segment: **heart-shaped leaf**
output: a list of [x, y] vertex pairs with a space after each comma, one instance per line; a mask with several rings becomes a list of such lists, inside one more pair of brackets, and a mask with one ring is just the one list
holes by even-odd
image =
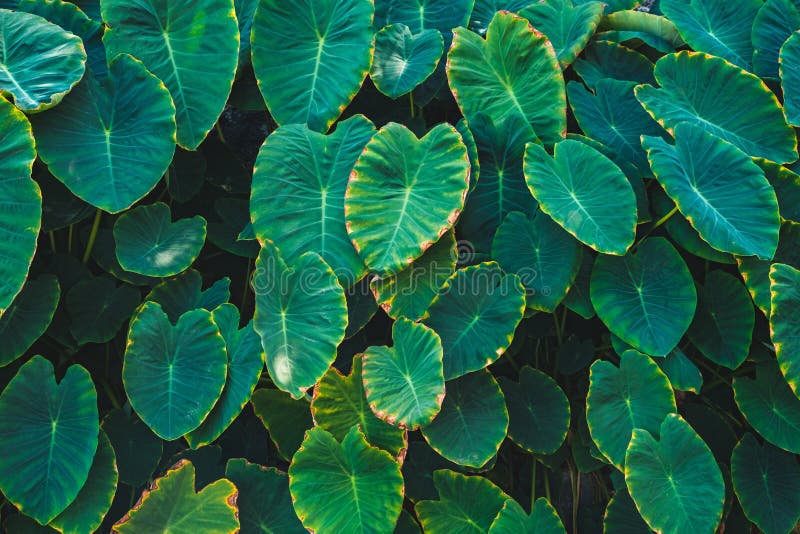
[[789, 123], [795, 125], [800, 124], [800, 94], [798, 94], [797, 85], [800, 80], [800, 32], [795, 32], [791, 36], [783, 45], [780, 52], [780, 69], [781, 87], [783, 91], [785, 112]]
[[466, 148], [458, 131], [448, 124], [439, 124], [419, 140], [407, 127], [391, 122], [382, 128], [367, 144], [353, 169], [346, 191], [344, 208], [347, 230], [360, 255], [370, 270], [382, 273], [396, 273], [419, 257], [453, 225], [463, 207], [469, 183], [470, 167]]
[[673, 389], [683, 391], [690, 391], [698, 395], [703, 385], [703, 377], [698, 367], [678, 348], [676, 348], [665, 357], [657, 360], [657, 364], [668, 378]]
[[268, 432], [279, 453], [286, 461], [290, 461], [302, 442], [306, 431], [314, 426], [309, 403], [305, 398], [295, 400], [288, 394], [279, 390], [262, 388], [256, 390], [251, 399], [254, 413], [261, 420]]
[[370, 72], [370, 77], [378, 90], [391, 98], [395, 99], [411, 91], [431, 75], [435, 70], [444, 51], [444, 43], [441, 33], [434, 29], [427, 29], [415, 34], [404, 23], [394, 23], [383, 28], [376, 35], [374, 60]]
[[533, 27], [544, 34], [552, 44], [561, 67], [565, 68], [571, 64], [585, 47], [594, 33], [603, 15], [604, 6], [603, 2], [581, 0], [576, 3], [571, 0], [550, 0], [546, 2], [535, 2], [521, 10], [519, 14], [529, 20]]
[[[654, 64], [644, 55], [632, 49], [614, 42], [609, 41], [595, 40], [584, 51], [581, 58], [575, 60], [573, 67], [589, 88], [598, 89], [598, 85], [608, 80], [627, 81], [642, 83], [656, 83], [653, 74]], [[573, 98], [570, 94], [569, 99], [571, 106]]]
[[797, 327], [800, 322], [800, 270], [784, 264], [774, 264], [770, 270], [771, 309], [770, 322], [771, 338], [774, 345], [778, 363], [786, 380], [796, 395], [800, 398], [800, 332]]
[[228, 364], [224, 340], [210, 312], [201, 309], [190, 311], [182, 315], [174, 327], [158, 303], [146, 302], [131, 321], [122, 372], [123, 383], [132, 407], [147, 425], [159, 436], [167, 440], [174, 440], [195, 429], [201, 424], [219, 398], [225, 384]]
[[174, 325], [180, 316], [189, 311], [196, 309], [203, 309], [212, 311], [230, 299], [230, 279], [226, 278], [219, 279], [206, 289], [202, 290], [203, 280], [199, 272], [193, 269], [189, 269], [177, 276], [165, 280], [154, 287], [146, 297], [146, 300], [158, 303]]
[[778, 246], [772, 261], [762, 260], [755, 257], [740, 257], [736, 259], [740, 272], [754, 303], [764, 312], [765, 316], [769, 317], [771, 309], [771, 301], [769, 271], [772, 263], [779, 263], [800, 269], [800, 224], [788, 221], [782, 224], [779, 236]]
[[52, 320], [60, 299], [60, 288], [57, 277], [50, 275], [43, 275], [36, 279], [28, 279], [20, 292], [15, 298], [11, 305], [0, 318], [0, 337], [4, 341], [0, 346], [0, 366], [8, 365], [26, 352], [45, 331]]
[[139, 290], [132, 286], [124, 284], [118, 287], [113, 279], [107, 276], [100, 276], [82, 280], [76, 283], [68, 292], [66, 298], [66, 308], [71, 318], [70, 331], [75, 340], [80, 344], [93, 343], [104, 343], [112, 340], [134, 312], [142, 299]]
[[779, 78], [779, 59], [781, 47], [791, 37], [792, 33], [800, 29], [800, 8], [794, 0], [766, 0], [760, 7], [753, 22], [751, 36], [753, 47], [753, 63], [754, 71], [757, 75], [768, 78]]
[[530, 514], [526, 513], [522, 507], [514, 499], [508, 499], [505, 503], [489, 529], [489, 534], [509, 534], [513, 533], [526, 534], [564, 534], [566, 531], [556, 511], [545, 498], [538, 498], [534, 503]]
[[149, 480], [159, 463], [163, 450], [163, 442], [134, 413], [124, 409], [116, 409], [106, 415], [102, 422], [102, 429], [108, 437], [115, 451], [116, 461], [119, 472], [119, 480], [134, 487], [142, 486]]

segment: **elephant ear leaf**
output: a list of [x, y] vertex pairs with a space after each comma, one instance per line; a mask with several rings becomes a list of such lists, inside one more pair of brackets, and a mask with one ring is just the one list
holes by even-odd
[[605, 5], [601, 2], [583, 0], [576, 3], [571, 0], [550, 0], [546, 2], [535, 2], [523, 9], [519, 14], [529, 20], [535, 29], [544, 33], [555, 49], [560, 65], [564, 68], [568, 67], [582, 51], [594, 33], [602, 17]]
[[770, 270], [771, 312], [770, 316], [771, 336], [779, 365], [783, 374], [796, 396], [800, 397], [800, 331], [797, 326], [800, 322], [800, 270], [784, 264], [774, 264]]
[[544, 498], [540, 498], [535, 501], [531, 513], [527, 514], [521, 506], [513, 499], [507, 499], [502, 508], [489, 529], [489, 534], [509, 534], [513, 533], [526, 534], [565, 534], [566, 531], [561, 520], [553, 506]]
[[406, 24], [396, 23], [385, 27], [376, 34], [375, 56], [371, 70], [370, 77], [378, 90], [391, 98], [395, 99], [411, 91], [431, 75], [436, 68], [444, 50], [444, 43], [441, 32], [434, 29], [424, 30], [417, 34], [413, 34]]

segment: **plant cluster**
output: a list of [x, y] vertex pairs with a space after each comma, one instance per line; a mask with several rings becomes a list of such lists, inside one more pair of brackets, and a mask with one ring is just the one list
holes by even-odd
[[794, 0], [130, 0], [0, 0], [0, 511], [6, 532], [337, 533], [747, 532], [788, 533], [800, 519], [800, 182], [795, 125], [800, 126], [800, 3]]

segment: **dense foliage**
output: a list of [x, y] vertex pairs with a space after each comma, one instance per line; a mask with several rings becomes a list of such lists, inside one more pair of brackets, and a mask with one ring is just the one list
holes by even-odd
[[0, 0], [0, 513], [7, 532], [232, 533], [540, 533], [544, 532], [787, 533], [800, 521], [800, 179], [795, 126], [800, 126], [800, 2], [796, 0], [130, 0]]

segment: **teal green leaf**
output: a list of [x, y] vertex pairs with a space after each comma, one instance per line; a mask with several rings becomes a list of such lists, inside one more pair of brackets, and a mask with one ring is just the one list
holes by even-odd
[[798, 397], [800, 397], [800, 344], [800, 295], [800, 270], [784, 264], [773, 264], [770, 270], [771, 314], [769, 318], [771, 338], [780, 368], [787, 382]]
[[442, 347], [440, 338], [434, 331], [425, 325], [401, 318], [394, 323], [392, 330], [393, 347], [376, 346], [368, 348], [363, 355], [363, 386], [367, 400], [374, 414], [393, 425], [412, 430], [430, 423], [439, 412], [445, 393], [442, 360]]
[[251, 63], [251, 46], [250, 39], [255, 11], [259, 3], [259, 0], [234, 0], [234, 5], [240, 37], [239, 42], [238, 62], [237, 71], [237, 79], [241, 74]]
[[256, 258], [260, 247], [254, 236], [240, 239], [244, 232], [249, 229], [252, 234], [252, 225], [250, 218], [249, 199], [225, 197], [220, 197], [214, 200], [214, 210], [219, 219], [208, 221], [207, 234], [208, 241], [229, 253], [251, 259]]
[[533, 27], [544, 34], [552, 44], [561, 67], [565, 68], [572, 63], [585, 47], [594, 33], [602, 17], [604, 8], [603, 2], [595, 1], [585, 1], [574, 4], [573, 0], [551, 0], [547, 2], [533, 2], [518, 13], [529, 20]]
[[393, 534], [422, 534], [421, 528], [417, 522], [409, 512], [405, 510], [402, 510]]
[[122, 54], [110, 61], [108, 78], [102, 84], [89, 72], [58, 107], [48, 113], [32, 116], [31, 120], [39, 154], [52, 173], [78, 197], [95, 206], [114, 214], [127, 209], [150, 192], [161, 179], [172, 160], [175, 149], [175, 107], [165, 85], [146, 69], [144, 64], [127, 54]]
[[218, 280], [205, 290], [202, 289], [203, 282], [201, 274], [193, 269], [189, 269], [177, 276], [165, 280], [154, 287], [146, 297], [146, 300], [158, 303], [174, 325], [180, 316], [189, 311], [197, 309], [213, 310], [230, 299], [230, 279], [226, 277]]
[[[767, 88], [759, 78], [720, 58], [700, 53], [684, 51], [664, 56], [656, 63], [655, 76], [661, 87], [657, 89], [649, 85], [636, 86], [636, 97], [654, 118], [672, 134], [678, 123], [686, 122], [696, 125], [734, 145], [750, 156], [766, 158], [779, 163], [797, 161], [797, 142], [793, 131], [788, 124], [776, 96]], [[742, 98], [746, 98], [749, 103], [745, 108], [740, 105]], [[713, 93], [713, 100], [706, 97]], [[731, 113], [732, 108], [739, 112]]]
[[[780, 224], [779, 208], [774, 190], [766, 179], [762, 170], [743, 152], [734, 146], [696, 126], [687, 123], [675, 126], [676, 145], [667, 144], [663, 139], [644, 136], [642, 144], [647, 151], [652, 169], [666, 192], [703, 239], [718, 250], [746, 256], [755, 255], [763, 259], [771, 259], [777, 247]], [[697, 157], [698, 152], [703, 154], [702, 158]]]
[[479, 468], [488, 462], [497, 452], [506, 435], [509, 423], [509, 416], [503, 394], [497, 382], [488, 370], [479, 370], [446, 383], [446, 394], [440, 411], [433, 422], [421, 429], [422, 435], [433, 449], [446, 459], [464, 466]]
[[261, 420], [268, 432], [279, 453], [286, 461], [290, 461], [302, 442], [306, 431], [314, 426], [309, 403], [305, 398], [295, 400], [288, 394], [280, 390], [260, 388], [256, 390], [251, 399], [254, 413]]
[[0, 318], [0, 337], [4, 341], [0, 347], [0, 366], [8, 365], [24, 354], [42, 335], [51, 323], [60, 299], [60, 288], [57, 277], [50, 275], [42, 275], [35, 279], [29, 278], [10, 306]]
[[759, 76], [767, 78], [778, 78], [780, 49], [796, 30], [800, 29], [800, 4], [794, 0], [766, 0], [759, 10], [754, 20], [751, 34], [752, 42], [754, 48], [753, 59], [754, 72]]
[[592, 273], [590, 289], [591, 301], [599, 317], [614, 334], [644, 353], [654, 356], [664, 356], [674, 349], [691, 324], [695, 312], [697, 297], [692, 277], [684, 261], [672, 245], [665, 238], [649, 238], [640, 245], [637, 250], [623, 257], [601, 255], [596, 258]]
[[563, 302], [565, 306], [585, 319], [592, 319], [595, 315], [595, 311], [590, 298], [590, 286], [591, 274], [594, 262], [594, 257], [588, 248], [584, 247], [582, 250], [582, 262], [575, 280], [568, 292]]
[[378, 307], [375, 297], [370, 289], [370, 281], [368, 277], [364, 277], [359, 281], [346, 289], [345, 294], [347, 304], [348, 322], [345, 334], [345, 338], [352, 338], [366, 326], [376, 314]]
[[102, 17], [106, 27], [103, 39], [109, 58], [121, 53], [127, 53], [141, 60], [150, 72], [159, 78], [169, 90], [176, 107], [177, 143], [188, 150], [195, 150], [213, 127], [224, 107], [231, 89], [238, 62], [239, 34], [233, 0], [110, 0], [102, 2]]
[[586, 420], [593, 439], [601, 453], [609, 459], [621, 471], [625, 465], [625, 453], [634, 429], [642, 429], [657, 435], [662, 422], [666, 415], [677, 411], [674, 395], [668, 378], [651, 358], [634, 350], [627, 350], [621, 355], [619, 368], [607, 361], [597, 361], [591, 366], [589, 391], [586, 401]]
[[416, 504], [415, 510], [425, 533], [436, 534], [476, 534], [487, 533], [509, 497], [499, 488], [486, 478], [479, 476], [468, 476], [449, 470], [442, 470], [433, 472], [433, 478], [439, 499], [421, 501]]
[[70, 331], [73, 337], [79, 344], [94, 343], [104, 343], [113, 339], [122, 327], [129, 319], [141, 301], [141, 296], [139, 290], [132, 286], [125, 284], [117, 286], [113, 278], [105, 276], [82, 279], [73, 286], [66, 295], [66, 309], [70, 316]]
[[41, 524], [46, 524], [65, 510], [76, 497], [87, 479], [98, 443], [99, 424], [96, 391], [89, 372], [80, 365], [69, 366], [61, 381], [57, 384], [53, 365], [42, 356], [35, 356], [20, 368], [0, 396], [0, 489], [8, 501]]
[[367, 144], [352, 171], [345, 195], [344, 210], [348, 234], [369, 269], [381, 273], [396, 273], [418, 258], [454, 224], [463, 207], [469, 183], [470, 166], [466, 148], [460, 135], [454, 127], [445, 123], [434, 127], [421, 140], [405, 126], [395, 123], [388, 123]]
[[613, 496], [607, 505], [603, 520], [603, 524], [604, 532], [619, 534], [650, 534], [652, 531], [647, 524], [642, 518], [626, 487], [623, 482], [623, 488], [617, 488]]
[[134, 487], [140, 486], [148, 481], [158, 465], [163, 451], [163, 442], [133, 413], [128, 409], [118, 409], [110, 411], [103, 419], [102, 429], [108, 437], [115, 452], [116, 462], [119, 472], [119, 481]]
[[315, 250], [333, 269], [344, 286], [352, 285], [365, 274], [366, 270], [347, 234], [344, 212], [344, 195], [350, 173], [365, 145], [376, 132], [372, 123], [361, 114], [339, 123], [333, 133], [324, 135], [297, 124], [282, 126], [268, 136], [260, 150], [254, 169], [250, 208], [255, 234], [262, 243], [268, 239], [278, 247], [287, 262], [294, 263], [303, 252]]
[[331, 433], [337, 439], [343, 439], [355, 424], [369, 443], [389, 452], [394, 457], [400, 456], [407, 447], [406, 432], [378, 418], [372, 410], [366, 396], [362, 369], [363, 359], [358, 354], [353, 360], [351, 372], [345, 376], [333, 367], [322, 377], [314, 391], [311, 410], [316, 425]]
[[389, 454], [368, 444], [357, 426], [353, 426], [339, 443], [330, 433], [319, 427], [309, 430], [301, 448], [295, 455], [289, 469], [289, 485], [295, 510], [306, 528], [320, 534], [347, 532], [362, 532], [391, 533], [400, 514], [403, 500], [403, 480], [399, 466]]
[[131, 321], [122, 372], [123, 383], [132, 407], [147, 425], [160, 437], [166, 440], [174, 440], [197, 428], [207, 416], [219, 398], [225, 384], [228, 364], [223, 337], [210, 312], [201, 309], [185, 312], [174, 327], [158, 303], [146, 302]]
[[576, 240], [541, 210], [537, 210], [532, 220], [519, 212], [513, 212], [509, 214], [495, 235], [492, 246], [492, 255], [506, 273], [517, 273], [526, 290], [526, 306], [540, 311], [553, 312], [565, 297], [579, 271], [583, 257], [582, 248]]
[[[800, 223], [800, 175], [786, 167], [764, 159], [758, 158], [753, 159], [764, 171], [768, 180], [775, 190], [777, 195], [781, 216], [784, 220], [789, 220]], [[792, 168], [796, 168], [794, 164]]]
[[459, 26], [465, 26], [468, 20], [475, 0], [375, 0], [375, 24], [377, 29], [389, 24], [402, 23], [408, 26], [414, 34], [424, 29], [436, 29], [449, 36], [451, 30]]
[[287, 264], [276, 247], [269, 242], [265, 242], [256, 262], [255, 272], [252, 285], [255, 293], [255, 314], [253, 320], [254, 327], [261, 337], [270, 376], [277, 387], [298, 399], [323, 376], [336, 357], [336, 348], [344, 337], [347, 324], [347, 311], [345, 294], [334, 273], [319, 255], [313, 252], [305, 252], [294, 264]]
[[116, 254], [116, 244], [113, 237], [113, 229], [99, 228], [92, 251], [92, 257], [103, 270], [123, 282], [138, 286], [152, 286], [159, 283], [161, 279], [154, 277], [150, 277], [124, 270], [119, 264]]
[[795, 125], [800, 124], [800, 95], [797, 88], [800, 83], [800, 32], [795, 32], [791, 36], [783, 45], [780, 52], [780, 65], [779, 69], [781, 81], [781, 87], [783, 92], [785, 113], [790, 124]]
[[240, 318], [238, 309], [232, 304], [227, 303], [221, 305], [212, 312], [213, 321], [218, 327], [225, 342], [227, 357], [227, 372], [225, 385], [219, 398], [211, 411], [200, 426], [185, 436], [192, 449], [209, 444], [218, 438], [239, 415], [246, 404], [250, 399], [264, 367], [264, 354], [260, 338], [253, 328], [251, 320], [243, 328], [239, 329]]
[[206, 486], [200, 492], [195, 492], [195, 467], [190, 461], [183, 459], [168, 469], [164, 476], [156, 480], [150, 489], [145, 490], [136, 505], [113, 526], [113, 532], [120, 534], [133, 534], [143, 532], [168, 532], [176, 534], [188, 534], [200, 532], [207, 534], [233, 534], [239, 531], [239, 522], [236, 501], [238, 493], [236, 486], [228, 479], [222, 478]]
[[496, 125], [514, 114], [524, 119], [547, 146], [562, 140], [566, 133], [566, 97], [563, 79], [555, 50], [547, 38], [532, 28], [526, 19], [509, 13], [498, 12], [488, 26], [485, 40], [478, 35], [464, 28], [455, 28], [453, 44], [448, 54], [447, 71], [449, 84], [464, 116], [472, 123], [479, 113], [485, 113]]
[[28, 113], [35, 113], [57, 105], [62, 99], [79, 81], [84, 74], [87, 56], [81, 38], [39, 16], [23, 12], [0, 9], [0, 95], [11, 97], [17, 108]]
[[503, 10], [513, 13], [517, 13], [524, 8], [531, 4], [533, 0], [474, 0], [474, 6], [471, 13], [468, 28], [480, 35], [485, 35], [489, 24], [494, 16], [496, 12]]
[[572, 235], [595, 250], [607, 254], [624, 255], [634, 242], [637, 217], [636, 198], [631, 184], [620, 168], [600, 152], [586, 144], [575, 140], [565, 140], [555, 145], [552, 159], [540, 145], [529, 143], [526, 148], [524, 168], [526, 183], [539, 204], [541, 209]]
[[527, 514], [521, 506], [513, 499], [507, 499], [502, 508], [489, 529], [489, 534], [564, 534], [566, 531], [561, 520], [553, 506], [543, 497], [535, 500], [531, 514]]
[[469, 191], [471, 192], [477, 185], [480, 173], [480, 160], [479, 162], [478, 147], [474, 135], [466, 119], [462, 117], [456, 124], [456, 128], [460, 135], [467, 149], [471, 168], [470, 173], [470, 178]]
[[668, 379], [674, 390], [685, 391], [690, 391], [698, 395], [703, 385], [703, 377], [698, 367], [677, 347], [665, 357], [655, 360]]
[[510, 345], [517, 326], [523, 317], [525, 305], [525, 290], [517, 274], [505, 274], [495, 262], [487, 262], [457, 270], [443, 286], [439, 294], [430, 305], [423, 322], [440, 336], [444, 352], [444, 378], [449, 380], [486, 367], [498, 359]]
[[519, 382], [515, 382], [505, 377], [500, 377], [499, 382], [504, 395], [509, 416], [508, 436], [513, 442], [526, 451], [537, 454], [554, 454], [565, 440], [570, 424], [570, 407], [567, 397], [555, 381], [549, 375], [525, 365], [519, 373]]
[[370, 77], [378, 90], [391, 98], [395, 99], [411, 91], [431, 75], [435, 70], [444, 51], [444, 43], [441, 33], [434, 29], [427, 29], [415, 34], [405, 24], [395, 23], [381, 29], [376, 35], [374, 60], [370, 72]]
[[663, 53], [669, 53], [685, 44], [674, 24], [664, 17], [642, 10], [633, 9], [639, 2], [635, 0], [622, 0], [617, 3], [621, 10], [612, 8], [606, 10], [607, 15], [603, 18], [598, 29], [600, 32], [594, 37], [599, 40], [606, 40], [624, 43], [631, 41], [635, 47], [643, 43]]
[[634, 430], [625, 458], [625, 480], [631, 496], [642, 516], [651, 528], [660, 532], [673, 532], [714, 533], [721, 519], [725, 497], [725, 487], [721, 473], [709, 448], [686, 421], [676, 414], [670, 414], [664, 420], [659, 429], [660, 441], [656, 440], [650, 432], [638, 428]]
[[272, 117], [281, 125], [292, 123], [307, 124], [311, 130], [325, 133], [348, 105], [358, 91], [370, 68], [374, 44], [374, 34], [371, 29], [374, 9], [373, 2], [366, 0], [301, 0], [289, 6], [279, 0], [262, 0], [256, 10], [252, 28], [251, 43], [254, 71], [262, 94]]
[[794, 456], [768, 443], [761, 444], [748, 432], [735, 447], [731, 460], [731, 473], [734, 489], [744, 512], [762, 531], [768, 534], [779, 534], [791, 531], [800, 518], [800, 469]]
[[[584, 51], [581, 58], [576, 59], [572, 66], [588, 87], [595, 89], [606, 79], [643, 83], [656, 83], [653, 73], [654, 65], [646, 56], [632, 49], [614, 42], [600, 40], [592, 42]], [[570, 104], [572, 105], [572, 96], [570, 95]]]
[[176, 275], [189, 268], [199, 255], [205, 241], [206, 233], [206, 221], [201, 215], [172, 222], [171, 211], [168, 205], [158, 202], [154, 204], [139, 206], [121, 215], [115, 223], [113, 231], [117, 258], [122, 268], [129, 271], [149, 276], [164, 277]]

